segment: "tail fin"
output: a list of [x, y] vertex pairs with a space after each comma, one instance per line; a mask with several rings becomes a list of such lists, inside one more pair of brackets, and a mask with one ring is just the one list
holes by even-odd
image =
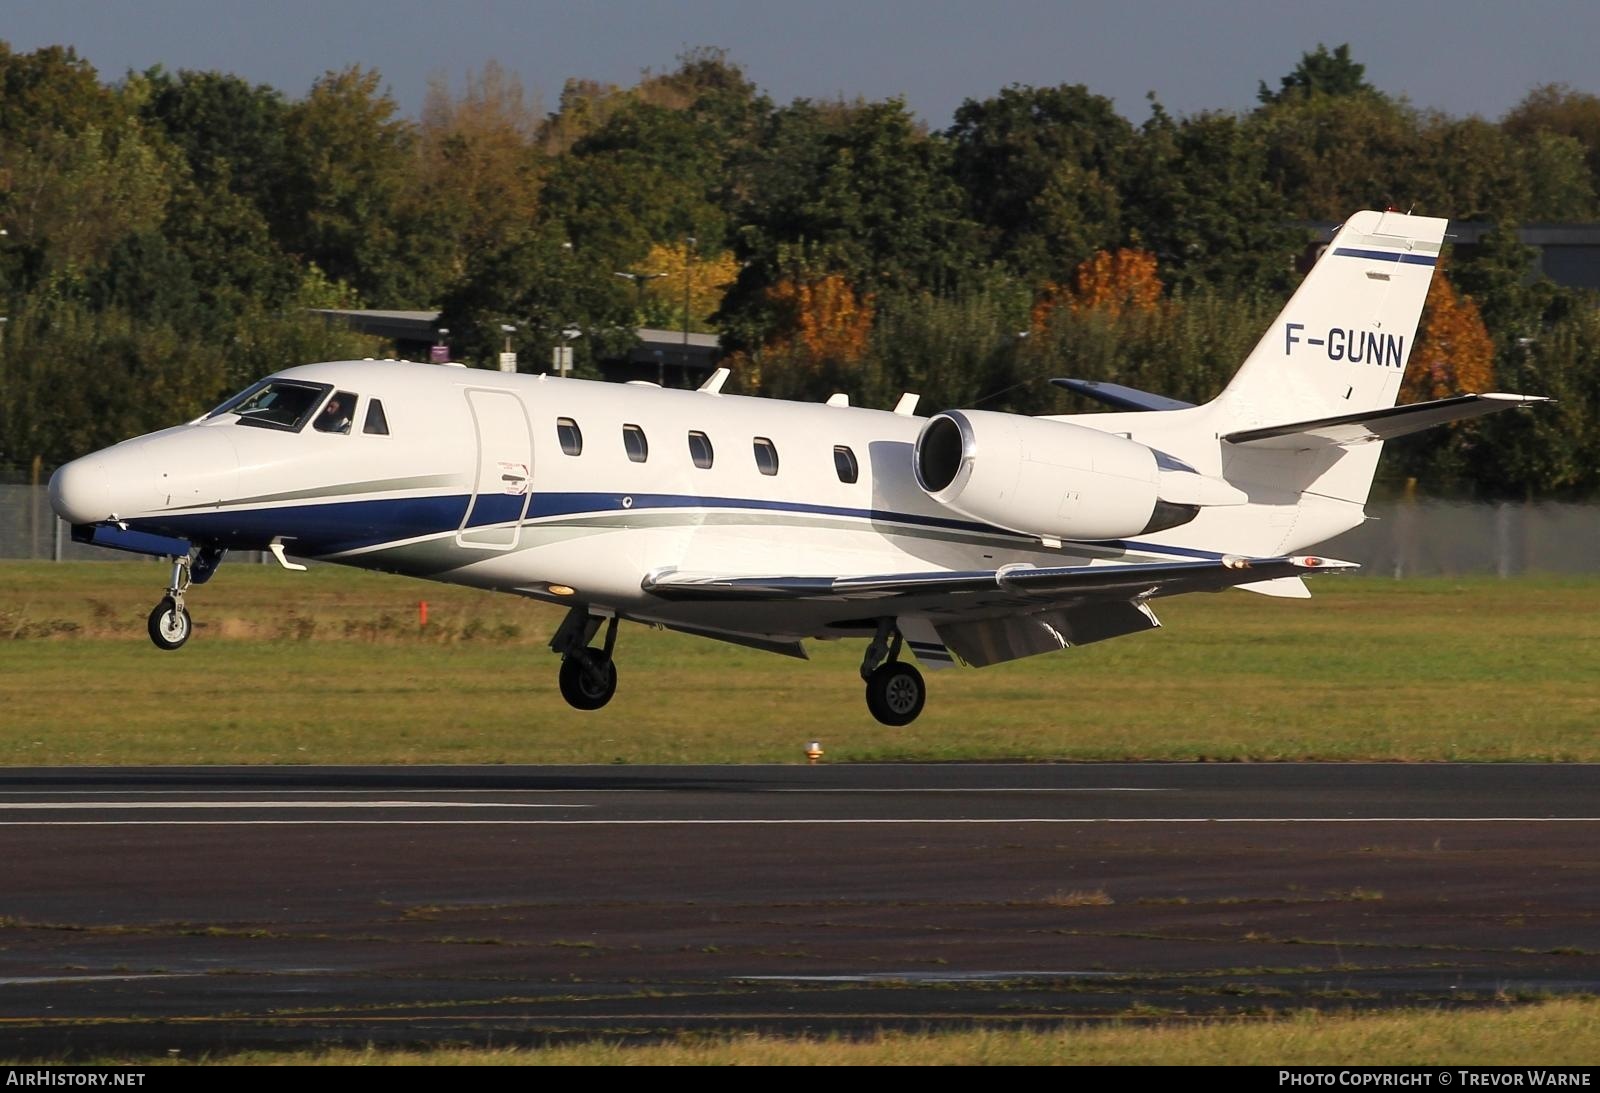
[[1364, 210], [1346, 220], [1280, 315], [1212, 406], [1223, 432], [1247, 430], [1390, 407], [1395, 404], [1433, 272], [1438, 260], [1447, 220]]

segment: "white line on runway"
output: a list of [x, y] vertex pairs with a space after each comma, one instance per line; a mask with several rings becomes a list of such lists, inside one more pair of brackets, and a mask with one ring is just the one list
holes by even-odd
[[1169, 787], [1082, 786], [1064, 787], [915, 787], [893, 788], [812, 788], [800, 787], [757, 790], [757, 792], [807, 794], [862, 794], [1007, 793], [1087, 793], [1094, 792], [1117, 793], [1141, 793], [1180, 792]]
[[109, 801], [38, 802], [0, 803], [0, 813], [25, 810], [135, 810], [158, 809], [183, 810], [218, 809], [532, 809], [586, 808], [593, 806], [580, 804], [552, 804], [509, 802], [469, 802], [390, 800], [323, 801], [250, 800], [230, 801], [162, 801], [158, 802], [113, 800]]
[[1373, 823], [1422, 824], [1566, 823], [1600, 823], [1600, 817], [1579, 816], [1483, 817], [1248, 817], [1040, 818], [943, 818], [897, 819], [875, 818], [849, 819], [832, 818], [742, 819], [619, 819], [571, 820], [516, 819], [420, 820], [271, 819], [257, 820], [37, 820], [0, 821], [0, 827], [37, 826], [497, 826], [837, 826], [846, 825], [869, 826], [1008, 825], [1217, 824], [1348, 824]]

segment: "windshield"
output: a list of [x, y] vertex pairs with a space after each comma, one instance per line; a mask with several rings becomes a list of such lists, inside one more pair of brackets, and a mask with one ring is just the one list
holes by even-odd
[[213, 418], [229, 412], [239, 416], [239, 424], [296, 431], [302, 427], [330, 389], [330, 385], [280, 380], [269, 380], [256, 384], [225, 402], [207, 415]]

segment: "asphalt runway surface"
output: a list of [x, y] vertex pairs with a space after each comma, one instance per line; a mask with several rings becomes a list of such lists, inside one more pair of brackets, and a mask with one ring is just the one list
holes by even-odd
[[1416, 1005], [1470, 1005], [1600, 989], [1600, 767], [1561, 765], [1093, 765], [808, 766], [804, 767], [78, 768], [0, 772], [0, 1055], [9, 1059], [129, 1051], [219, 1052], [252, 1045], [530, 1043], [570, 1037], [654, 1037], [696, 1030], [850, 1033], [882, 1028], [933, 1028]]

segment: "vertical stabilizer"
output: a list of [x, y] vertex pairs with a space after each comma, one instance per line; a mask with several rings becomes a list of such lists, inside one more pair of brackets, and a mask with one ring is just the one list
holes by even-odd
[[1249, 429], [1395, 405], [1433, 271], [1438, 261], [1447, 220], [1365, 210], [1351, 216], [1334, 237], [1285, 308], [1213, 405], [1225, 429]]

